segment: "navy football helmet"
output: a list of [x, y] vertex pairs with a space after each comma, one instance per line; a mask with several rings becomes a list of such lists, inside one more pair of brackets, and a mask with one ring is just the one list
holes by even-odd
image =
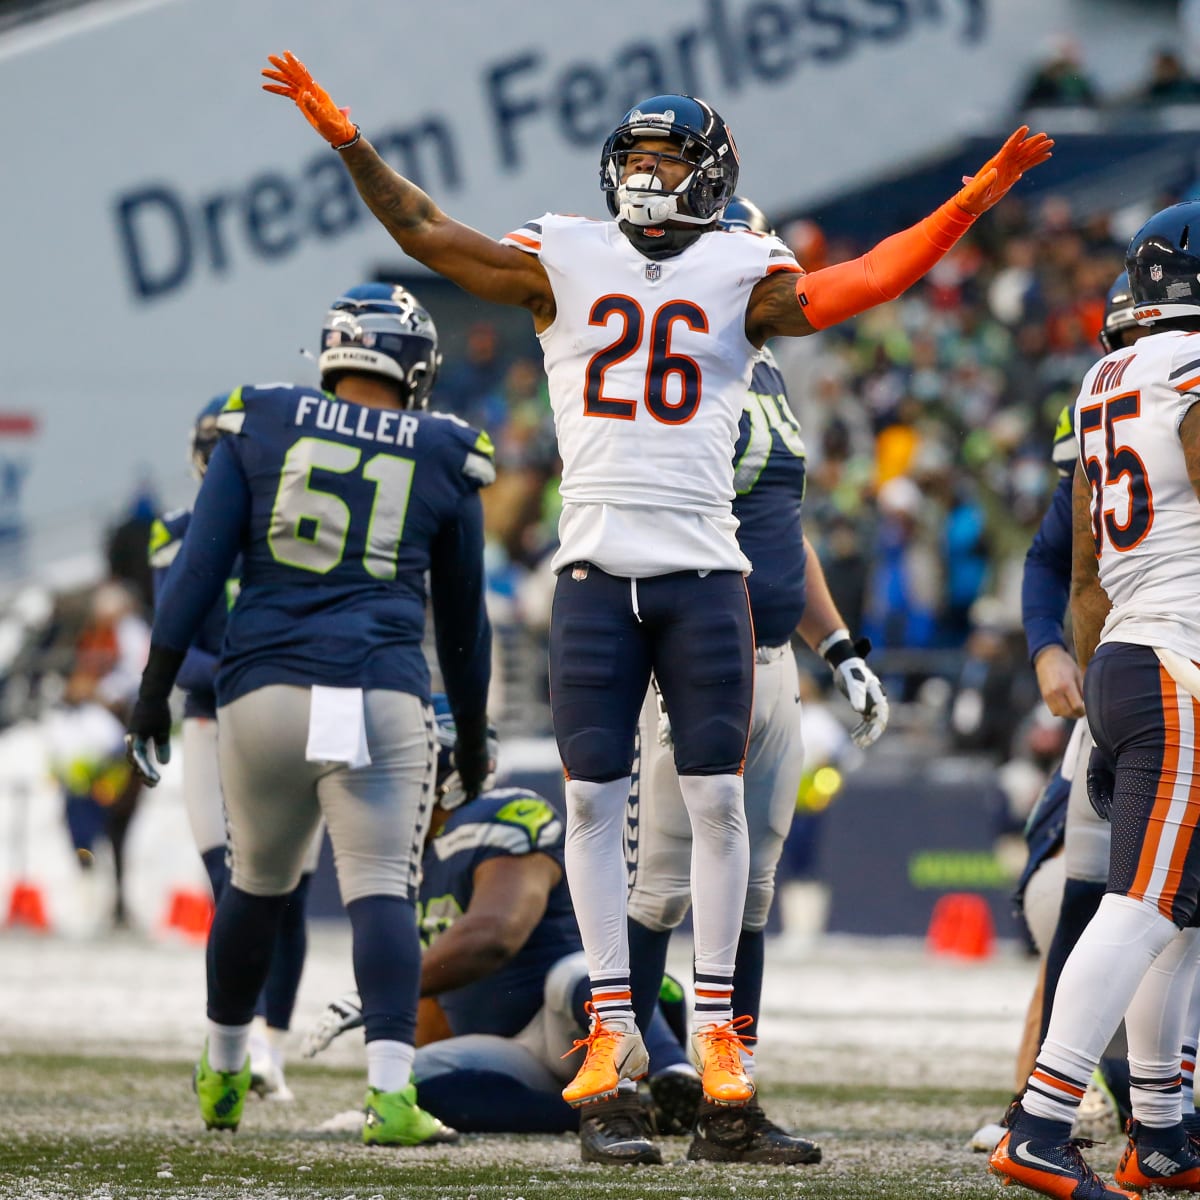
[[1151, 325], [1155, 322], [1181, 318], [1200, 319], [1200, 252], [1200, 205], [1200, 201], [1189, 201], [1171, 206], [1154, 215], [1132, 238], [1126, 256], [1126, 266], [1138, 324]]
[[[436, 693], [430, 698], [434, 709], [438, 748], [438, 757], [435, 798], [436, 806], [445, 811], [452, 811], [465, 802], [466, 798], [454, 760], [454, 749], [457, 733], [454, 719], [446, 694]], [[498, 750], [498, 733], [490, 723], [487, 730], [487, 745], [489, 764], [489, 770], [480, 793], [490, 790], [494, 785]]]
[[745, 230], [759, 234], [774, 235], [775, 231], [765, 213], [755, 204], [746, 197], [735, 195], [728, 202], [719, 220], [720, 228], [731, 230]]
[[1126, 339], [1127, 331], [1139, 329], [1135, 316], [1135, 307], [1127, 272], [1122, 272], [1115, 280], [1107, 295], [1104, 323], [1099, 335], [1099, 340], [1106, 353], [1111, 353], [1130, 344]]
[[[657, 226], [673, 221], [702, 226], [712, 225], [735, 192], [739, 173], [739, 158], [732, 135], [719, 115], [704, 101], [684, 95], [660, 95], [646, 99], [627, 112], [602, 148], [600, 175], [609, 211], [614, 217], [638, 227]], [[689, 174], [669, 193], [655, 172], [634, 174], [622, 182], [621, 178], [625, 157], [639, 138], [667, 138], [677, 143], [677, 152], [658, 155], [659, 160], [678, 161], [692, 168]]]
[[194, 423], [189, 440], [189, 460], [197, 478], [203, 478], [212, 454], [221, 435], [221, 431], [217, 428], [217, 419], [229, 398], [227, 393], [212, 398], [201, 410]]
[[322, 326], [321, 351], [318, 362], [323, 387], [334, 387], [338, 376], [347, 372], [376, 373], [400, 384], [407, 409], [426, 409], [441, 361], [436, 328], [428, 311], [403, 287], [382, 283], [368, 283], [351, 288], [334, 301]]

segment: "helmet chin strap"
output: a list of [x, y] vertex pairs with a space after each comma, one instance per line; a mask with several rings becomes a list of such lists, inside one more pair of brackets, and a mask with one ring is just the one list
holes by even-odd
[[686, 192], [694, 175], [690, 174], [670, 193], [663, 192], [663, 183], [656, 175], [640, 173], [632, 175], [617, 188], [618, 219], [637, 227], [657, 226], [672, 221], [695, 225], [710, 225], [714, 219], [699, 218], [679, 211], [678, 201]]

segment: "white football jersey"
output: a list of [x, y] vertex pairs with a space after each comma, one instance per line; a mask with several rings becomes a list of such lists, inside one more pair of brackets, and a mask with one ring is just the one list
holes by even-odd
[[1113, 606], [1103, 628], [1101, 642], [1124, 642], [1172, 649], [1192, 659], [1200, 658], [1200, 504], [1190, 481], [1179, 435], [1180, 422], [1200, 396], [1200, 335], [1169, 330], [1143, 339], [1100, 360], [1087, 374], [1075, 403], [1073, 418], [1081, 465], [1091, 483], [1093, 536], [1099, 561], [1099, 579]]
[[558, 312], [552, 325], [540, 335], [563, 470], [560, 544], [553, 569], [586, 560], [617, 576], [646, 577], [679, 570], [750, 569], [737, 543], [732, 458], [756, 349], [745, 337], [745, 315], [750, 292], [762, 277], [776, 271], [801, 271], [792, 254], [778, 239], [741, 231], [715, 231], [702, 236], [678, 256], [655, 262], [639, 254], [614, 222], [548, 213], [504, 238], [504, 243], [538, 255], [549, 276]]

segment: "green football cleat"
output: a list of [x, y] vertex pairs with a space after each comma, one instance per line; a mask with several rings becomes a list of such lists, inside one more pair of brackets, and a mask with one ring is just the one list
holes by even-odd
[[207, 1129], [236, 1131], [240, 1121], [246, 1097], [250, 1089], [251, 1081], [250, 1060], [248, 1054], [240, 1072], [219, 1072], [208, 1065], [207, 1042], [201, 1059], [195, 1068], [193, 1076], [193, 1089], [197, 1096], [201, 1114]]
[[455, 1142], [459, 1134], [416, 1104], [416, 1088], [412, 1083], [398, 1091], [384, 1092], [374, 1088], [369, 1088], [364, 1102], [365, 1118], [363, 1128], [363, 1140], [366, 1145], [412, 1146]]

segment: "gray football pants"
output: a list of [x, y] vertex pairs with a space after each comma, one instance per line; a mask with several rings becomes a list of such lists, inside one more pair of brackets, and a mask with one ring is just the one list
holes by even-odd
[[[765, 927], [774, 891], [776, 868], [794, 815], [804, 762], [797, 664], [789, 646], [757, 653], [752, 720], [744, 767], [744, 800], [750, 847], [750, 864], [742, 927], [755, 932]], [[636, 800], [631, 796], [627, 846], [631, 878], [628, 914], [648, 929], [660, 931], [677, 927], [687, 912], [691, 901], [692, 829], [680, 790], [671, 749], [659, 744], [657, 706], [652, 688], [643, 707], [639, 727], [639, 774]]]
[[371, 764], [354, 769], [339, 763], [305, 761], [311, 705], [309, 688], [274, 684], [246, 694], [218, 710], [220, 770], [228, 823], [233, 886], [251, 894], [265, 896], [289, 894], [299, 882], [307, 851], [320, 818], [324, 815], [332, 845], [343, 904], [374, 894], [417, 898], [422, 850], [431, 814], [436, 763], [436, 746], [432, 711], [419, 697], [397, 691], [373, 690], [364, 693], [365, 728]]

